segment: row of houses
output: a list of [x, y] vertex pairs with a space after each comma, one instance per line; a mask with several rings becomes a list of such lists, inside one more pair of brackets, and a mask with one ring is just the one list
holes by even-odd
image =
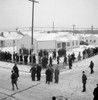
[[[71, 34], [65, 33], [39, 33], [41, 34], [37, 33], [35, 34], [34, 35], [33, 43], [34, 45], [34, 52], [36, 53], [40, 51], [38, 50], [44, 49], [50, 51], [54, 51], [54, 50], [58, 51], [58, 50], [63, 48], [67, 50], [72, 48], [79, 47], [79, 39]], [[29, 49], [31, 48], [31, 37], [29, 33], [27, 36], [27, 34], [19, 40], [17, 44], [17, 52], [18, 52], [20, 48], [25, 47]]]
[[[89, 34], [89, 35], [80, 34], [76, 34], [72, 35], [74, 34], [67, 32], [50, 33], [45, 32], [45, 33], [38, 32], [34, 32], [33, 36], [34, 52], [35, 53], [39, 52], [39, 50], [44, 49], [49, 51], [53, 51], [54, 50], [58, 51], [58, 50], [63, 48], [67, 50], [74, 48], [76, 48], [80, 46], [80, 41], [83, 41], [89, 43], [87, 44], [98, 45], [98, 35]], [[23, 31], [21, 32], [3, 32], [4, 34], [0, 36], [0, 46], [1, 48], [5, 47], [9, 47], [16, 46], [16, 52], [20, 52], [18, 51], [22, 48], [31, 49], [31, 31]]]

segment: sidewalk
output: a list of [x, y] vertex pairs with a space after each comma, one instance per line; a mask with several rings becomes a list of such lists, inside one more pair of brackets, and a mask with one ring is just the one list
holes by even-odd
[[[17, 64], [17, 65], [19, 69], [19, 71], [29, 73], [31, 66], [32, 65], [27, 65]], [[10, 69], [11, 71], [14, 65], [14, 63], [8, 62], [6, 62], [0, 61], [0, 67], [3, 68]], [[62, 70], [68, 70], [68, 66], [64, 67], [62, 62], [61, 60], [59, 65], [58, 65], [60, 70], [64, 69]], [[55, 68], [57, 66], [56, 61], [55, 59], [53, 62], [54, 66], [53, 67]], [[45, 70], [47, 69], [42, 69], [41, 73], [44, 74], [45, 74]]]
[[[53, 61], [53, 66], [55, 68], [56, 66], [59, 66], [59, 68], [62, 73], [63, 71], [69, 70], [69, 66], [68, 65], [66, 65], [65, 66], [63, 65], [63, 59], [62, 58], [60, 59], [60, 64], [59, 65], [57, 65], [57, 63], [56, 60]], [[25, 72], [25, 73], [29, 73], [30, 72], [31, 65], [22, 65], [22, 64], [17, 64], [18, 67], [20, 72]], [[6, 69], [9, 69], [12, 70], [13, 67], [14, 66], [14, 63], [11, 63], [11, 62], [2, 62], [2, 61], [0, 61], [0, 66], [1, 68], [6, 68]], [[76, 62], [74, 62], [72, 67], [76, 66], [76, 64], [77, 64], [87, 59], [89, 59], [89, 58], [86, 58], [86, 59]], [[45, 74], [45, 71], [46, 69], [42, 69], [41, 74]], [[95, 56], [90, 57], [90, 58], [95, 57]], [[97, 55], [96, 55], [97, 56]]]

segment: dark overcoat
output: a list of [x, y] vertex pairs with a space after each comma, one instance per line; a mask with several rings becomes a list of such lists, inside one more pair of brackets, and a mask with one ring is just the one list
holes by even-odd
[[47, 81], [51, 81], [51, 70], [49, 69], [47, 69], [45, 73], [46, 75], [46, 79]]
[[93, 100], [98, 100], [98, 87], [96, 87], [93, 92], [94, 98]]
[[54, 72], [55, 77], [53, 78], [55, 78], [55, 82], [57, 82], [58, 84], [59, 78], [59, 69], [55, 69], [55, 74]]
[[16, 65], [13, 67], [13, 70], [16, 74], [18, 78], [19, 76], [19, 70], [17, 66]]

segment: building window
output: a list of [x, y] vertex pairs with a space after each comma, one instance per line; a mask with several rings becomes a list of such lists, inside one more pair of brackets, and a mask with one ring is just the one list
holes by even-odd
[[66, 47], [66, 43], [62, 43], [62, 48], [65, 48]]
[[88, 40], [85, 41], [88, 43]]
[[70, 46], [70, 42], [67, 42], [67, 46]]
[[72, 43], [73, 47], [74, 45], [74, 40]]
[[61, 47], [61, 43], [57, 43], [57, 48], [60, 48]]
[[78, 41], [76, 41], [76, 45], [78, 45]]
[[3, 45], [3, 41], [1, 41], [1, 48]]
[[96, 41], [97, 40], [94, 40], [94, 44]]
[[92, 40], [89, 41], [92, 42]]

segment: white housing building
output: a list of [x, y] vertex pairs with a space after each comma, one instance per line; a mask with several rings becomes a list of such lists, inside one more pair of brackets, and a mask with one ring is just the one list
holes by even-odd
[[91, 45], [98, 45], [98, 35], [96, 34], [91, 34], [87, 36], [85, 36], [85, 42], [86, 42]]
[[[71, 34], [66, 33], [62, 33], [62, 32], [60, 33], [49, 33], [51, 34], [45, 33], [37, 33], [35, 34], [34, 32], [34, 37], [33, 41], [34, 47], [34, 53], [36, 53], [40, 51], [38, 50], [44, 49], [50, 51], [56, 50], [57, 51], [62, 48], [65, 48], [66, 50], [74, 48], [79, 47], [80, 43], [79, 44], [79, 39]], [[24, 47], [28, 49], [32, 48], [31, 47], [31, 37], [30, 35], [26, 35], [20, 39], [17, 43], [16, 48], [17, 46], [17, 52], [19, 52], [19, 49]]]
[[18, 40], [20, 40], [23, 36], [21, 34], [17, 34], [17, 32], [9, 32], [11, 33], [7, 32], [4, 32], [4, 35], [2, 36], [0, 36], [0, 47], [9, 47], [16, 46]]

